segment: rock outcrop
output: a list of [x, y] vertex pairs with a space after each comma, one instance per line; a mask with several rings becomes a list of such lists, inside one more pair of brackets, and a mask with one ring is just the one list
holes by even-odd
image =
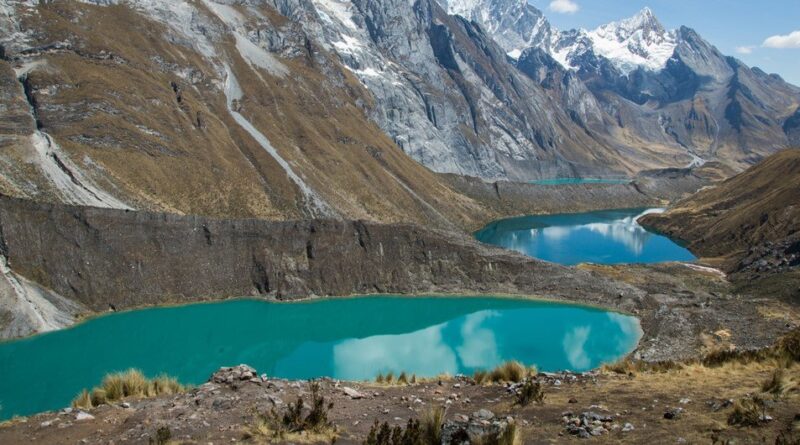
[[283, 299], [314, 296], [380, 293], [517, 293], [592, 302], [611, 301], [621, 293], [630, 296], [639, 295], [635, 289], [588, 272], [540, 261], [481, 244], [466, 235], [401, 224], [390, 225], [357, 221], [321, 220], [274, 222], [259, 220], [219, 220], [194, 216], [66, 206], [4, 198], [0, 200], [0, 226], [7, 263], [15, 273], [95, 312], [148, 305], [247, 296]]

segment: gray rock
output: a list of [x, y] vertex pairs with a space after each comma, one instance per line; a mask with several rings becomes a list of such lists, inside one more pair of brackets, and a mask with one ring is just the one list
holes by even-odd
[[486, 409], [480, 409], [472, 414], [472, 417], [479, 420], [490, 420], [494, 418], [494, 413]]
[[343, 393], [352, 399], [361, 399], [365, 397], [366, 396], [362, 393], [352, 388], [348, 387], [343, 387], [342, 390]]

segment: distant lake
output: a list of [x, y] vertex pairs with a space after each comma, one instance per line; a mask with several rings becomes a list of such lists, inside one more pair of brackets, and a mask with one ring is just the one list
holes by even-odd
[[625, 210], [608, 210], [584, 213], [518, 217], [494, 222], [477, 232], [474, 236], [482, 242], [517, 251], [526, 255], [548, 261], [568, 265], [573, 265], [586, 262], [603, 264], [652, 263], [671, 261], [690, 261], [697, 259], [690, 251], [667, 237], [650, 232], [636, 222], [639, 217], [647, 213], [661, 212], [661, 209], [629, 209]]
[[642, 332], [637, 318], [592, 308], [527, 300], [483, 297], [444, 298], [379, 296], [287, 303], [241, 300], [123, 312], [95, 318], [74, 327], [21, 340], [0, 343], [0, 419], [66, 407], [81, 390], [98, 384], [106, 373], [133, 368], [141, 369], [149, 378], [165, 372], [188, 384], [202, 384], [218, 367], [247, 364], [270, 376], [303, 379], [325, 376], [351, 380], [373, 379], [379, 373], [415, 373], [419, 376], [465, 373], [492, 368], [506, 360], [517, 360], [545, 371], [567, 370], [584, 371], [621, 358], [635, 348]]
[[614, 179], [592, 178], [554, 178], [552, 179], [546, 179], [530, 181], [531, 184], [554, 186], [572, 184], [627, 184], [632, 181], [629, 179]]

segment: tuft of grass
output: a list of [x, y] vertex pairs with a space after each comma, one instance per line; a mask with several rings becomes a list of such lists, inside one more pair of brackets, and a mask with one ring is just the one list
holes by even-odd
[[682, 368], [681, 364], [671, 360], [648, 362], [640, 360], [635, 360], [627, 357], [616, 362], [608, 364], [604, 364], [601, 369], [605, 372], [611, 373], [632, 375], [643, 372], [655, 372], [662, 373]]
[[469, 442], [473, 445], [520, 445], [521, 441], [520, 434], [515, 423], [509, 423], [506, 428], [499, 432], [500, 433], [489, 434], [473, 439]]
[[520, 363], [517, 361], [509, 361], [494, 369], [489, 374], [489, 379], [493, 382], [512, 382], [516, 383], [521, 381], [531, 373], [535, 373], [535, 368], [530, 370], [526, 368]]
[[385, 379], [384, 375], [381, 373], [380, 372], [377, 376], [376, 375], [375, 382], [380, 384], [384, 383]]
[[310, 386], [311, 394], [310, 409], [304, 414], [305, 401], [300, 396], [294, 404], [290, 404], [283, 413], [279, 412], [274, 408], [266, 413], [256, 413], [254, 422], [245, 429], [244, 439], [264, 440], [268, 441], [274, 439], [291, 442], [299, 441], [301, 439], [308, 441], [318, 441], [324, 439], [329, 442], [334, 441], [337, 435], [337, 430], [335, 424], [327, 418], [334, 405], [332, 402], [328, 403], [320, 393], [320, 384], [314, 381]]
[[397, 380], [397, 384], [403, 385], [407, 385], [408, 383], [408, 379], [407, 375], [405, 371], [404, 371], [398, 376]]
[[187, 389], [175, 379], [163, 375], [151, 380], [145, 377], [140, 370], [131, 369], [123, 372], [109, 374], [104, 377], [99, 387], [95, 387], [90, 390], [85, 389], [73, 399], [72, 406], [77, 408], [88, 409], [129, 397], [151, 397], [174, 394], [183, 392]]
[[762, 383], [762, 392], [769, 393], [777, 395], [782, 393], [786, 386], [786, 382], [785, 373], [783, 368], [776, 368], [773, 372], [769, 378]]
[[733, 411], [729, 414], [728, 421], [728, 425], [751, 427], [760, 425], [764, 422], [766, 414], [766, 409], [764, 401], [758, 397], [749, 397], [737, 400], [734, 404]]
[[376, 419], [363, 444], [366, 445], [429, 445], [442, 443], [442, 428], [444, 420], [444, 409], [440, 407], [432, 409], [425, 414], [421, 420], [409, 419], [405, 427], [397, 426], [391, 427], [388, 422], [381, 423]]
[[488, 371], [482, 370], [476, 370], [473, 374], [473, 379], [476, 385], [482, 385], [487, 382], [489, 375]]
[[444, 424], [445, 412], [445, 408], [440, 406], [429, 408], [429, 410], [423, 415], [421, 422], [422, 437], [425, 444], [440, 444], [442, 441], [442, 429]]
[[417, 378], [416, 374], [412, 374], [410, 381], [411, 384], [416, 384], [417, 382]]
[[72, 405], [74, 408], [85, 409], [91, 409], [93, 406], [92, 399], [91, 395], [88, 390], [84, 389], [72, 400]]
[[386, 374], [385, 379], [385, 383], [390, 385], [394, 383], [394, 379], [395, 379], [393, 372], [390, 372]]
[[777, 352], [790, 358], [794, 361], [800, 362], [800, 328], [796, 328], [785, 335], [779, 340], [776, 346]]
[[516, 397], [516, 403], [522, 406], [526, 406], [533, 402], [540, 404], [544, 403], [545, 395], [541, 384], [530, 379], [528, 379], [518, 391]]

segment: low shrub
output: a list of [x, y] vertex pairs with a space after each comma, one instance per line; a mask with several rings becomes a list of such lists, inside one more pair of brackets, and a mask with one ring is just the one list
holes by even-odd
[[498, 433], [485, 435], [481, 437], [475, 438], [469, 442], [473, 445], [519, 445], [521, 442], [520, 435], [515, 423], [509, 423], [506, 428]]
[[473, 374], [473, 379], [476, 385], [482, 385], [487, 382], [490, 373], [484, 370], [476, 370]]
[[800, 328], [796, 328], [785, 335], [778, 342], [776, 347], [779, 353], [784, 355], [790, 358], [794, 361], [800, 361]]
[[758, 397], [750, 397], [737, 400], [734, 404], [733, 410], [728, 417], [728, 424], [735, 426], [744, 426], [749, 427], [761, 425], [765, 421], [766, 415], [766, 409], [764, 401]]
[[292, 440], [295, 435], [299, 434], [325, 437], [330, 440], [336, 439], [336, 426], [328, 418], [329, 412], [333, 409], [334, 403], [326, 403], [325, 397], [320, 394], [320, 387], [317, 382], [313, 382], [310, 388], [311, 392], [310, 409], [304, 414], [305, 401], [299, 396], [295, 403], [289, 405], [283, 413], [279, 412], [274, 408], [266, 413], [256, 413], [255, 420], [245, 431], [245, 439], [267, 439]]
[[539, 382], [536, 382], [531, 379], [527, 379], [518, 391], [516, 395], [516, 403], [521, 406], [526, 406], [533, 402], [539, 404], [543, 403], [545, 397], [542, 386]]
[[781, 394], [785, 387], [785, 374], [783, 368], [776, 368], [773, 372], [769, 378], [762, 383], [762, 391], [766, 393], [776, 394]]
[[405, 427], [398, 426], [392, 427], [386, 422], [381, 423], [376, 419], [366, 439], [363, 443], [365, 445], [425, 445], [440, 444], [442, 441], [442, 428], [444, 420], [444, 409], [440, 407], [429, 410], [421, 420], [409, 419]]

